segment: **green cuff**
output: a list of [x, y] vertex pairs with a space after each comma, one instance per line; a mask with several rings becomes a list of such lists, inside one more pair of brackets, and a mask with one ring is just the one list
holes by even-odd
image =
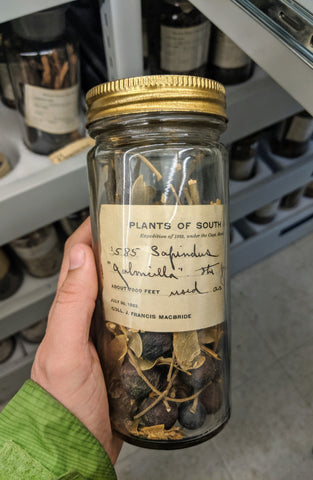
[[55, 480], [56, 477], [30, 456], [27, 452], [12, 441], [8, 441], [0, 451], [0, 480], [43, 480]]
[[0, 414], [0, 447], [10, 440], [12, 440], [49, 471], [59, 478], [67, 472], [78, 472], [88, 480], [116, 480], [116, 475], [111, 461], [100, 443], [83, 424], [62, 405], [37, 384], [32, 381], [28, 380]]

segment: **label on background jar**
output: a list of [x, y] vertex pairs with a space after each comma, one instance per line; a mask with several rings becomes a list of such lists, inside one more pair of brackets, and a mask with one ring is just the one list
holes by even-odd
[[66, 134], [79, 129], [79, 113], [78, 106], [79, 90], [78, 85], [69, 88], [61, 89], [49, 89], [25, 84], [25, 122], [29, 127], [33, 127], [45, 132], [52, 134]]
[[141, 330], [166, 332], [185, 331], [204, 328], [224, 322], [224, 205], [165, 206], [129, 205], [102, 205], [100, 212], [100, 228], [101, 260], [103, 280], [103, 300], [106, 320], [132, 328]]
[[292, 120], [285, 137], [287, 141], [288, 140], [299, 142], [304, 142], [310, 139], [313, 133], [313, 119], [299, 116], [295, 116]]
[[10, 267], [10, 263], [9, 259], [2, 249], [0, 249], [0, 280], [4, 278], [9, 271]]
[[42, 240], [39, 244], [32, 246], [24, 246], [18, 244], [20, 240], [13, 241], [11, 245], [17, 255], [23, 260], [30, 260], [39, 258], [44, 256], [50, 253], [58, 242], [58, 238], [56, 233], [54, 229], [49, 232], [47, 237]]
[[4, 63], [0, 63], [0, 83], [3, 94], [6, 99], [14, 101], [14, 94], [13, 90], [8, 71], [7, 65]]
[[218, 30], [216, 33], [214, 50], [212, 63], [218, 67], [227, 69], [238, 68], [246, 66], [250, 61], [249, 56], [242, 50], [226, 35], [222, 31]]
[[211, 25], [208, 21], [199, 25], [186, 28], [175, 28], [161, 25], [161, 69], [166, 71], [185, 72], [198, 68], [207, 62], [210, 30]]

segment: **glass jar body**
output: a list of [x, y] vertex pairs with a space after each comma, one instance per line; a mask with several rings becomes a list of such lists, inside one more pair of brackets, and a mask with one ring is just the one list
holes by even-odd
[[88, 167], [91, 202], [90, 206], [94, 245], [99, 277], [99, 295], [95, 318], [95, 343], [102, 363], [108, 390], [113, 428], [129, 443], [149, 448], [166, 449], [181, 448], [199, 443], [216, 434], [226, 423], [230, 414], [229, 389], [229, 342], [228, 317], [229, 299], [228, 276], [228, 170], [226, 149], [218, 141], [219, 135], [224, 129], [224, 121], [217, 117], [202, 114], [170, 113], [156, 114], [135, 114], [98, 121], [90, 126], [90, 134], [96, 138], [96, 145], [88, 154]]
[[160, 18], [160, 22], [159, 71], [166, 73], [174, 73], [203, 76], [207, 73], [207, 69], [209, 42], [211, 25], [208, 19], [196, 8], [189, 1], [179, 0], [164, 0], [162, 6], [162, 12]]
[[43, 278], [51, 276], [57, 273], [60, 268], [62, 260], [62, 251], [55, 227], [53, 225], [49, 225], [10, 242], [10, 246], [15, 253], [23, 263], [28, 272], [34, 277]]
[[280, 122], [277, 127], [271, 140], [271, 148], [274, 154], [289, 158], [296, 158], [304, 154], [308, 151], [313, 132], [313, 117], [308, 112], [304, 111], [295, 115]]
[[0, 301], [10, 297], [19, 289], [23, 281], [23, 274], [21, 270], [17, 267], [16, 263], [7, 253], [3, 248], [0, 248]]
[[250, 57], [235, 44], [229, 37], [216, 27], [212, 28], [212, 44], [210, 52], [210, 74], [215, 80], [219, 81], [225, 85], [231, 85], [241, 83], [247, 80], [252, 76], [254, 69], [254, 64]]
[[8, 66], [13, 87], [17, 108], [21, 116], [24, 141], [27, 147], [35, 153], [48, 154], [79, 138], [83, 135], [82, 117], [80, 102], [79, 66], [78, 45], [73, 39], [65, 35], [58, 36], [56, 39], [43, 42], [36, 40], [25, 39], [15, 34], [11, 40], [11, 44], [7, 49]]
[[255, 175], [257, 164], [258, 136], [259, 135], [255, 134], [250, 136], [233, 143], [230, 149], [230, 179], [239, 181], [251, 179]]

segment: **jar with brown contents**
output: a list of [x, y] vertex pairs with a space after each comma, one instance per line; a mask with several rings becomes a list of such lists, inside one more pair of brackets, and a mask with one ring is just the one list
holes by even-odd
[[3, 300], [13, 295], [20, 287], [22, 283], [23, 279], [23, 274], [20, 268], [16, 264], [16, 263], [7, 253], [3, 248], [0, 248], [0, 300]]
[[91, 200], [91, 216], [94, 246], [100, 282], [98, 303], [95, 318], [95, 343], [104, 368], [109, 397], [112, 425], [121, 437], [133, 444], [150, 448], [169, 449], [186, 447], [206, 440], [222, 430], [230, 415], [229, 390], [229, 348], [228, 325], [229, 320], [228, 263], [229, 230], [228, 215], [228, 174], [227, 151], [218, 139], [226, 127], [224, 86], [207, 78], [173, 75], [160, 75], [120, 80], [97, 86], [87, 94], [89, 132], [96, 140], [96, 146], [88, 154], [88, 166]]
[[76, 41], [67, 36], [65, 28], [65, 7], [61, 6], [31, 14], [12, 21], [12, 27], [13, 33], [10, 46], [6, 49], [10, 74], [12, 80], [18, 109], [23, 118], [24, 134], [24, 142], [30, 150], [40, 154], [48, 154], [81, 137], [82, 131], [80, 100], [79, 65], [78, 46]]

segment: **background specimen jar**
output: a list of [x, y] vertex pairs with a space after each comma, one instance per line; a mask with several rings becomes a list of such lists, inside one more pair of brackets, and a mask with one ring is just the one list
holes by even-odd
[[12, 21], [12, 28], [13, 34], [6, 49], [9, 70], [14, 92], [17, 108], [21, 115], [24, 134], [24, 142], [30, 150], [40, 154], [48, 154], [77, 139], [82, 136], [82, 126], [80, 104], [79, 59], [77, 42], [66, 34], [65, 13], [67, 7], [59, 6], [22, 17]]
[[199, 443], [216, 434], [227, 422], [230, 412], [229, 392], [228, 279], [228, 175], [227, 152], [218, 137], [226, 128], [224, 88], [219, 84], [203, 78], [165, 75], [122, 80], [99, 86], [87, 94], [89, 134], [96, 139], [96, 146], [88, 153], [88, 167], [91, 201], [90, 206], [94, 247], [98, 268], [100, 288], [95, 320], [95, 341], [107, 382], [113, 427], [127, 441], [143, 447], [165, 449], [180, 448]]

